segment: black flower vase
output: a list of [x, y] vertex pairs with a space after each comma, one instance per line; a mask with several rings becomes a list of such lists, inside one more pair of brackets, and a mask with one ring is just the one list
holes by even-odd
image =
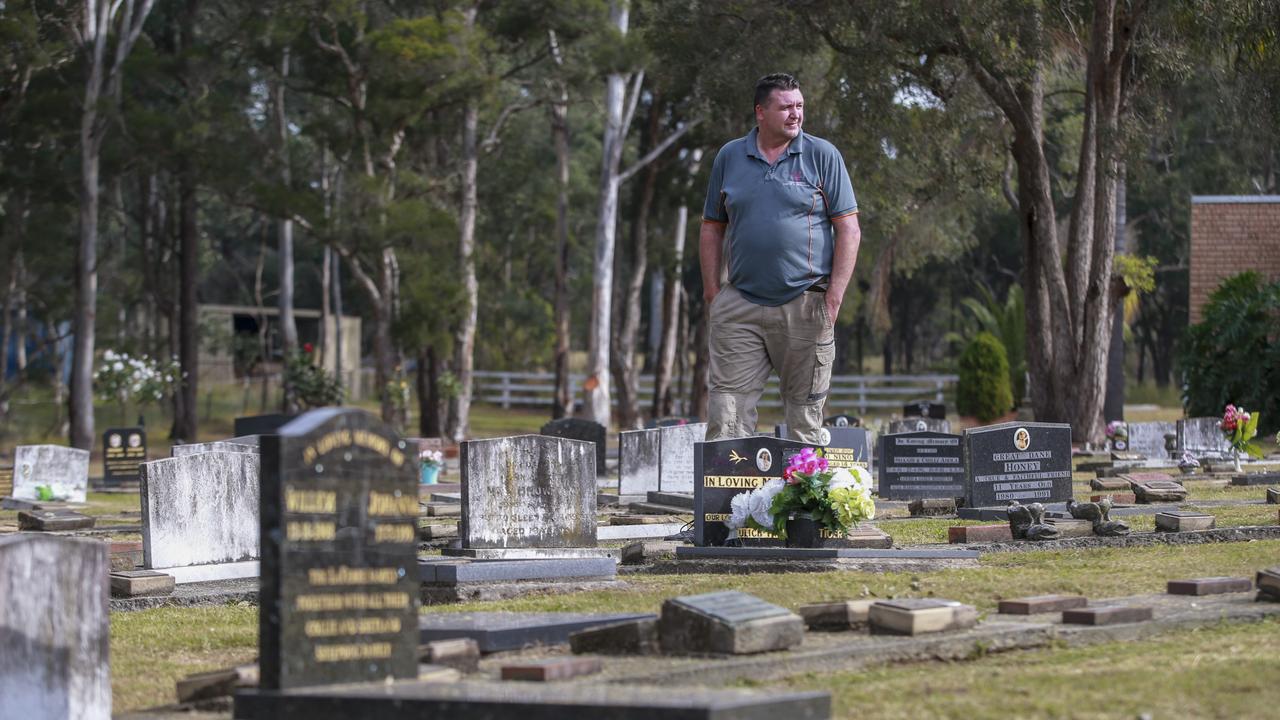
[[808, 513], [796, 513], [788, 518], [786, 522], [786, 547], [793, 548], [816, 548], [822, 545], [819, 527], [815, 520]]

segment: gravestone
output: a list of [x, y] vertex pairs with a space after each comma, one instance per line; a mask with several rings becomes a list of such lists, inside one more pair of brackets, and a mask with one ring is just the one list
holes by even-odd
[[662, 650], [667, 653], [749, 654], [787, 649], [801, 644], [804, 633], [804, 622], [801, 617], [782, 607], [766, 602], [755, 596], [738, 591], [722, 591], [697, 595], [677, 597], [664, 602], [657, 626]]
[[904, 418], [916, 417], [929, 418], [940, 420], [946, 420], [946, 405], [942, 403], [926, 400], [922, 400], [904, 404], [903, 409], [903, 414]]
[[107, 429], [103, 435], [104, 461], [104, 486], [119, 486], [122, 482], [135, 482], [139, 480], [139, 466], [147, 460], [147, 444], [145, 428], [141, 427]]
[[542, 435], [589, 442], [594, 443], [595, 459], [595, 472], [601, 476], [606, 472], [606, 459], [607, 429], [602, 425], [593, 421], [579, 418], [562, 418], [546, 423], [538, 433]]
[[860, 467], [868, 471], [874, 478], [872, 456], [872, 445], [870, 432], [862, 427], [828, 427], [830, 441], [821, 449], [832, 468], [847, 468]]
[[966, 479], [966, 507], [987, 507], [1007, 505], [1009, 501], [1050, 503], [1064, 501], [1072, 497], [1071, 427], [1067, 424], [1011, 422], [966, 430], [964, 436]]
[[147, 462], [142, 465], [140, 487], [144, 564], [147, 569], [168, 569], [256, 560], [259, 556], [260, 463], [257, 454], [225, 452], [208, 452]]
[[238, 437], [246, 436], [275, 434], [279, 429], [296, 417], [293, 415], [275, 413], [234, 418], [234, 435]]
[[951, 429], [950, 422], [944, 419], [940, 419], [920, 417], [913, 417], [899, 420], [891, 420], [888, 425], [888, 434], [898, 434], [912, 432], [927, 432], [950, 433]]
[[961, 436], [934, 432], [912, 432], [883, 436], [880, 445], [879, 482], [878, 491], [879, 497], [894, 500], [911, 500], [921, 498], [961, 498], [965, 496], [965, 478]]
[[460, 531], [463, 549], [488, 548], [583, 548], [596, 546], [596, 448], [586, 442], [543, 435], [525, 435], [495, 439], [467, 441], [461, 444], [460, 461], [462, 472], [462, 508]]
[[274, 690], [332, 683], [380, 682], [393, 679], [417, 677], [417, 628], [419, 581], [416, 569], [417, 465], [412, 448], [372, 415], [352, 409], [326, 408], [308, 412], [262, 439], [260, 642], [260, 688]]
[[[695, 470], [698, 480], [694, 489], [694, 544], [700, 546], [724, 544], [729, 532], [726, 522], [730, 518], [732, 497], [759, 487], [769, 480], [781, 477], [790, 457], [807, 446], [783, 439], [756, 436], [698, 443], [695, 447]], [[782, 544], [775, 535], [743, 527], [737, 534], [743, 545]]]
[[488, 653], [567, 643], [573, 633], [624, 622], [657, 620], [653, 614], [618, 613], [528, 612], [475, 612], [471, 613], [434, 613], [421, 616], [418, 622], [418, 637], [420, 643], [459, 638], [469, 638], [476, 642], [481, 652]]
[[14, 474], [12, 466], [0, 466], [0, 497], [8, 497], [13, 495], [13, 486]]
[[89, 455], [88, 451], [58, 445], [28, 445], [16, 447], [14, 455], [14, 484], [12, 497], [34, 501], [40, 497], [37, 488], [44, 486], [51, 489], [54, 499], [77, 503], [85, 503], [87, 494]]
[[106, 544], [99, 541], [11, 533], [0, 538], [0, 638], [0, 716], [30, 720], [61, 718], [110, 720], [112, 699], [108, 656], [109, 636]]
[[880, 600], [871, 605], [868, 612], [868, 622], [874, 634], [914, 635], [968, 628], [976, 624], [978, 617], [976, 608], [954, 601], [935, 598], [905, 598], [892, 600]]
[[233, 438], [225, 440], [175, 445], [171, 448], [171, 456], [176, 457], [211, 452], [229, 452], [251, 454], [258, 454], [260, 450], [258, 443], [258, 436], [249, 436], [242, 438]]
[[1221, 431], [1221, 419], [1213, 417], [1196, 417], [1177, 421], [1178, 453], [1179, 457], [1182, 452], [1190, 452], [1194, 457], [1226, 458], [1231, 456], [1231, 447]]
[[861, 418], [843, 413], [824, 418], [823, 425], [829, 427], [841, 428], [856, 427], [861, 427]]
[[1129, 452], [1139, 454], [1151, 460], [1165, 460], [1170, 459], [1170, 454], [1166, 447], [1165, 435], [1177, 433], [1177, 425], [1173, 422], [1127, 422]]
[[1236, 486], [1249, 486], [1280, 485], [1280, 472], [1260, 472], [1234, 475], [1231, 479], [1231, 485]]
[[654, 429], [621, 432], [619, 438], [619, 495], [640, 495], [659, 490], [661, 451], [661, 440], [659, 430]]

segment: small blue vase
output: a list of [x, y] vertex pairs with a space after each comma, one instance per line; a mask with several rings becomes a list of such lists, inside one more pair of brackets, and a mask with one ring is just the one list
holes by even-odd
[[440, 467], [435, 465], [424, 465], [421, 468], [421, 476], [420, 480], [421, 484], [436, 484]]

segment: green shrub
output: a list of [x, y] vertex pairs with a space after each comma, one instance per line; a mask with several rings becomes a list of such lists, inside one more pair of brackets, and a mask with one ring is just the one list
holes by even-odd
[[959, 360], [959, 381], [957, 391], [957, 401], [958, 411], [961, 415], [972, 416], [985, 423], [1003, 415], [1012, 410], [1013, 402], [1006, 351], [999, 339], [991, 333], [983, 332], [976, 335], [966, 347]]
[[1261, 411], [1260, 425], [1267, 433], [1280, 427], [1280, 282], [1268, 284], [1255, 272], [1245, 272], [1227, 279], [1210, 296], [1202, 311], [1202, 321], [1190, 327], [1184, 337], [1178, 363], [1184, 386], [1183, 400], [1188, 416], [1221, 416], [1227, 403], [1242, 406], [1252, 413]]

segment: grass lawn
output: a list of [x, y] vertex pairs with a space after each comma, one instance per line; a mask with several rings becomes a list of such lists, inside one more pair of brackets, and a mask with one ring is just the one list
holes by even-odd
[[[935, 596], [959, 600], [990, 612], [1000, 598], [1058, 592], [1101, 598], [1162, 591], [1168, 579], [1216, 575], [1247, 575], [1278, 562], [1280, 540], [1198, 546], [1126, 548], [1016, 553], [988, 556], [979, 568], [914, 574], [845, 572], [766, 575], [681, 575], [629, 576], [624, 589], [428, 607], [426, 613], [490, 610], [526, 611], [657, 612], [664, 598], [730, 588], [746, 591], [791, 609], [808, 602], [855, 597]], [[1127, 665], [1117, 666], [1116, 684], [1098, 668], [1108, 668], [1097, 649], [1021, 652], [971, 663], [895, 667], [854, 674], [799, 678], [798, 685], [826, 688], [838, 694], [838, 707], [846, 718], [879, 708], [862, 700], [863, 677], [873, 678], [887, 690], [915, 687], [910, 692], [878, 694], [888, 717], [898, 717], [923, 699], [916, 684], [925, 673], [942, 687], [966, 688], [972, 668], [990, 667], [986, 675], [1007, 673], [1028, 684], [1030, 697], [1015, 693], [1012, 704], [1001, 694], [1016, 686], [1003, 682], [964, 691], [940, 690], [927, 702], [974, 702], [1001, 717], [1054, 714], [1039, 704], [1039, 686], [1070, 675], [1070, 691], [1088, 699], [1088, 712], [1109, 713], [1113, 694], [1125, 695], [1141, 676], [1138, 658], [1146, 657], [1146, 671], [1164, 666], [1160, 655], [1124, 652]], [[115, 712], [173, 703], [175, 681], [185, 675], [251, 661], [256, 655], [257, 607], [232, 606], [212, 608], [171, 608], [111, 614], [112, 675]], [[1227, 696], [1234, 681], [1255, 682], [1269, 670], [1275, 678], [1275, 665], [1239, 663], [1230, 669], [1216, 659], [1219, 651], [1206, 649], [1206, 672], [1222, 669], [1206, 686], [1205, 699], [1229, 707], [1238, 700]], [[1238, 642], [1224, 641], [1223, 655], [1237, 644], [1256, 642], [1258, 658], [1280, 638], [1280, 626], [1246, 626], [1238, 632]], [[1218, 630], [1183, 631], [1152, 642], [1167, 643], [1170, 648], [1196, 647], [1201, 636], [1215, 638]], [[1151, 679], [1150, 689], [1133, 697], [1143, 702], [1167, 683]], [[917, 705], [915, 718], [950, 710], [951, 705], [923, 708]], [[1256, 650], [1250, 649], [1240, 659], [1250, 660]], [[1222, 637], [1236, 631], [1227, 626]]]

